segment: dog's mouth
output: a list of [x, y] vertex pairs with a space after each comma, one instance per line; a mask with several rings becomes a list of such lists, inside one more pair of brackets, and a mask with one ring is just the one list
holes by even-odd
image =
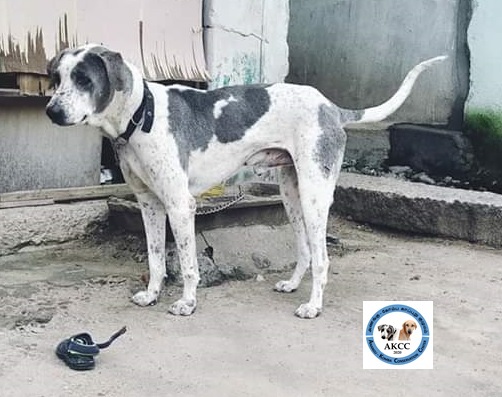
[[75, 123], [73, 122], [68, 122], [67, 120], [63, 119], [51, 119], [53, 123], [62, 127], [71, 126], [75, 125]]

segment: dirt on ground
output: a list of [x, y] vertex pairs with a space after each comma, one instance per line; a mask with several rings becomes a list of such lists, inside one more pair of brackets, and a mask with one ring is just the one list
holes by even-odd
[[[157, 305], [143, 308], [134, 305], [129, 298], [143, 285], [142, 276], [147, 270], [143, 252], [123, 248], [128, 242], [86, 240], [51, 246], [26, 247], [16, 254], [0, 257], [0, 352], [0, 396], [5, 397], [111, 396], [219, 396], [357, 396], [502, 396], [502, 343], [499, 335], [502, 324], [502, 251], [468, 243], [394, 234], [334, 218], [330, 222], [330, 232], [341, 240], [330, 246], [331, 264], [323, 314], [315, 320], [300, 320], [293, 315], [295, 308], [310, 297], [310, 277], [306, 278], [297, 292], [290, 294], [279, 294], [271, 289], [278, 280], [288, 277], [287, 272], [265, 269], [246, 281], [228, 281], [218, 286], [198, 289], [198, 310], [191, 317], [175, 317], [167, 313], [169, 305], [178, 298], [182, 290], [176, 285], [166, 285]], [[432, 300], [434, 304], [434, 370], [362, 370], [362, 303], [366, 300]], [[96, 369], [84, 372], [72, 371], [53, 353], [60, 340], [80, 332], [89, 331], [97, 341], [103, 341], [125, 324], [128, 332], [96, 357]], [[286, 233], [285, 229], [276, 227], [276, 233]], [[243, 230], [234, 227], [236, 237]], [[239, 244], [233, 244], [233, 251], [239, 251]], [[216, 240], [215, 249], [221, 251]]]

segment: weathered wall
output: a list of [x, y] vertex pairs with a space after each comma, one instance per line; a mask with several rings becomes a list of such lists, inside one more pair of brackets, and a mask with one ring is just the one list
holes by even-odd
[[467, 59], [461, 30], [467, 18], [464, 12], [464, 0], [292, 0], [290, 27], [288, 39], [290, 50], [290, 72], [287, 81], [314, 85], [338, 105], [350, 108], [363, 108], [381, 103], [393, 94], [410, 68], [422, 60], [442, 54], [450, 55], [448, 61], [433, 68], [422, 75], [405, 105], [388, 120], [397, 122], [401, 121], [437, 124], [459, 124], [468, 82]]
[[289, 17], [288, 0], [205, 0], [204, 5], [204, 33], [206, 57], [209, 71], [211, 77], [210, 88], [236, 84], [246, 84], [283, 81], [288, 71], [288, 60], [287, 33]]
[[101, 146], [101, 137], [98, 131], [92, 127], [79, 126], [64, 128], [53, 126], [44, 111], [45, 101], [39, 98], [5, 98], [0, 100], [0, 193], [22, 190], [95, 185], [99, 184]]
[[502, 2], [499, 0], [483, 0], [481, 1], [473, 1], [472, 18], [468, 31], [468, 42], [471, 55], [471, 85], [468, 99], [466, 104], [467, 110], [489, 110], [496, 111], [502, 114], [502, 80], [501, 76], [502, 56], [502, 48], [501, 44], [502, 32], [501, 15], [502, 17]]

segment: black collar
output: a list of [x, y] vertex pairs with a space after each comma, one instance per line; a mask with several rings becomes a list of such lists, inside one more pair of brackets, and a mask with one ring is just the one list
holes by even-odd
[[144, 89], [142, 101], [138, 108], [133, 115], [129, 122], [127, 126], [126, 131], [117, 137], [117, 142], [123, 144], [127, 143], [129, 139], [139, 125], [141, 124], [141, 130], [146, 133], [149, 133], [152, 127], [154, 116], [154, 99], [152, 94], [147, 85], [146, 81], [143, 82]]

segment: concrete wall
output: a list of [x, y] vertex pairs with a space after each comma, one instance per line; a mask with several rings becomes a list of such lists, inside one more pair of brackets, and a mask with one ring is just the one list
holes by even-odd
[[502, 115], [502, 80], [501, 76], [502, 58], [502, 49], [501, 45], [502, 31], [501, 17], [502, 15], [502, 2], [499, 0], [483, 0], [479, 1], [473, 1], [472, 18], [468, 31], [468, 42], [471, 55], [471, 84], [469, 96], [466, 105], [467, 111], [472, 110], [490, 110], [498, 112]]
[[283, 81], [288, 71], [288, 58], [287, 35], [289, 16], [288, 0], [205, 0], [204, 9], [205, 46], [208, 70], [211, 77], [210, 88], [215, 88], [228, 85], [273, 82]]
[[422, 60], [442, 54], [451, 56], [448, 61], [427, 72], [421, 77], [405, 105], [388, 120], [397, 122], [402, 121], [421, 123], [448, 124], [454, 128], [460, 125], [468, 83], [468, 62], [462, 30], [469, 19], [465, 12], [467, 0], [310, 0], [306, 1], [294, 0], [290, 3], [291, 13], [288, 41], [290, 49], [290, 72], [286, 81], [314, 85], [338, 105], [350, 108], [363, 108], [381, 103], [393, 94], [409, 69]]
[[15, 191], [48, 188], [98, 185], [100, 173], [101, 137], [96, 129], [84, 126], [63, 128], [54, 126], [46, 116], [44, 110], [45, 100], [38, 98], [0, 98], [0, 193]]

